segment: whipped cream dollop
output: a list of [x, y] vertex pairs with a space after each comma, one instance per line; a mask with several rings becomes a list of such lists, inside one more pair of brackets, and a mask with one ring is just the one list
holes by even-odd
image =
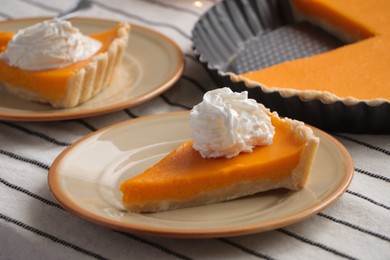
[[8, 44], [7, 48], [0, 56], [8, 65], [20, 68], [26, 70], [42, 70], [65, 67], [79, 61], [89, 58], [101, 48], [101, 42], [84, 35], [68, 21], [56, 19], [44, 21], [26, 28], [19, 30]]
[[203, 101], [194, 107], [190, 114], [190, 124], [192, 132], [193, 141], [193, 148], [199, 152], [203, 158], [215, 158], [220, 157], [231, 158], [236, 156], [241, 152], [251, 152], [255, 146], [269, 145], [272, 144], [273, 137], [275, 132], [270, 117], [257, 103], [254, 99], [248, 99], [248, 94], [246, 91], [239, 93], [234, 92], [228, 88], [222, 88], [207, 92], [203, 97]]

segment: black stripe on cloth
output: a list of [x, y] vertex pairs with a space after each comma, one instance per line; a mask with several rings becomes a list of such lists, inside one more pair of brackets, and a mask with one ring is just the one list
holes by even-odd
[[323, 213], [316, 214], [318, 215], [332, 221], [349, 227], [359, 231], [373, 236], [383, 240], [386, 241], [390, 242], [390, 238], [386, 236], [369, 230], [358, 226], [356, 225], [343, 220], [338, 219], [332, 216], [327, 215]]
[[63, 209], [60, 205], [56, 203], [46, 199], [31, 192], [21, 187], [11, 183], [2, 178], [0, 178], [0, 183], [1, 183], [6, 186], [17, 191], [25, 194], [46, 204], [50, 206], [60, 209], [64, 210]]
[[174, 30], [180, 34], [184, 37], [189, 40], [191, 40], [191, 38], [189, 35], [179, 28], [173, 25], [165, 23], [159, 22], [155, 22], [148, 20], [144, 18], [131, 13], [127, 12], [122, 9], [113, 7], [96, 1], [92, 1], [93, 4], [108, 11], [123, 15], [129, 18], [134, 19], [149, 25], [169, 28]]
[[0, 149], [0, 154], [2, 154], [14, 159], [28, 163], [35, 165], [43, 169], [48, 170], [50, 169], [50, 166], [48, 165], [33, 159], [18, 155], [14, 153]]
[[179, 11], [193, 15], [197, 17], [201, 16], [200, 15], [200, 14], [190, 9], [179, 7], [173, 5], [160, 2], [159, 2], [155, 0], [142, 0], [145, 2], [152, 3], [150, 4], [156, 5], [170, 9], [172, 9], [178, 11]]
[[127, 237], [137, 241], [138, 242], [142, 243], [159, 250], [169, 255], [175, 256], [176, 257], [180, 259], [186, 260], [190, 260], [191, 258], [188, 257], [179, 253], [173, 251], [156, 243], [153, 242], [142, 238], [134, 235], [133, 234], [125, 233], [118, 231], [114, 231], [116, 232]]
[[313, 241], [294, 233], [285, 229], [279, 229], [275, 231], [277, 231], [291, 237], [296, 239], [307, 244], [317, 247], [334, 254], [341, 257], [348, 259], [354, 260], [357, 259], [357, 258], [350, 256], [335, 249], [329, 247], [320, 243]]
[[201, 91], [204, 93], [208, 92], [206, 91], [208, 90], [204, 88], [199, 82], [192, 78], [188, 76], [184, 75], [183, 74], [181, 78], [191, 82], [192, 83]]
[[388, 182], [390, 182], [390, 178], [388, 178], [384, 176], [374, 173], [370, 172], [369, 171], [358, 168], [354, 168], [355, 171], [369, 176], [375, 178]]
[[[25, 194], [45, 204], [65, 211], [65, 209], [60, 206], [60, 205], [56, 203], [46, 199], [23, 188], [14, 184], [10, 183], [2, 178], [0, 178], [0, 183], [1, 183], [8, 187], [17, 191]], [[190, 259], [190, 258], [175, 252], [169, 249], [158, 244], [136, 236], [131, 234], [127, 234], [122, 232], [116, 231], [116, 232], [126, 236], [138, 242], [145, 244], [154, 248], [162, 251], [167, 254], [175, 256], [181, 259]]]
[[361, 145], [376, 151], [383, 153], [387, 155], [390, 155], [390, 151], [383, 148], [366, 143], [351, 137], [342, 135], [340, 134], [335, 134], [333, 133], [334, 136], [344, 139], [348, 141], [353, 142], [357, 144]]
[[41, 9], [42, 9], [53, 12], [57, 12], [57, 13], [61, 11], [63, 10], [61, 10], [56, 8], [40, 3], [32, 1], [22, 0], [18, 0], [21, 2], [22, 2], [32, 5]]
[[[0, 182], [8, 187], [18, 191], [25, 194], [46, 204], [54, 207], [58, 209], [64, 210], [60, 205], [54, 202], [48, 200], [25, 189], [16, 185], [12, 184], [1, 178], [0, 177]], [[134, 235], [116, 231], [117, 232], [139, 242], [149, 245], [166, 253], [172, 252], [168, 254], [173, 254], [181, 257], [181, 255], [170, 250], [162, 246], [142, 238], [138, 237]], [[216, 240], [218, 240], [225, 243], [230, 245], [252, 255], [264, 258], [265, 259], [273, 259], [268, 256], [255, 251], [233, 242], [224, 238], [220, 238]], [[319, 247], [327, 251], [332, 250], [330, 251], [335, 251], [335, 250], [315, 242], [311, 242], [311, 241], [305, 238], [298, 236], [300, 241], [311, 244], [315, 244]], [[279, 231], [283, 233], [282, 230], [277, 230]], [[292, 234], [294, 233], [289, 232]], [[186, 259], [188, 258], [183, 258]], [[352, 259], [354, 258], [349, 258]]]
[[128, 109], [124, 109], [123, 111], [131, 118], [137, 118], [140, 116], [138, 116], [133, 113]]
[[89, 129], [89, 130], [93, 132], [99, 130], [84, 120], [80, 119], [77, 120], [73, 120], [73, 121], [78, 123], [84, 126]]
[[390, 206], [388, 206], [374, 200], [359, 193], [351, 191], [352, 190], [347, 190], [346, 193], [356, 196], [360, 198], [368, 201], [376, 205], [384, 208], [390, 210]]
[[[170, 255], [176, 256], [180, 259], [190, 259], [190, 258], [181, 254], [175, 252], [158, 244], [131, 234], [125, 233], [118, 231], [114, 231], [116, 232], [139, 242], [160, 250]], [[0, 183], [4, 184], [4, 185], [17, 191], [23, 193], [48, 205], [59, 209], [64, 210], [60, 205], [44, 198], [33, 193], [21, 187], [14, 184], [10, 183], [2, 178], [0, 178]], [[225, 239], [218, 239], [234, 247], [238, 248], [243, 251], [251, 254], [256, 256], [260, 256], [266, 259], [273, 259], [269, 257], [242, 246], [236, 243], [229, 241]]]
[[0, 214], [0, 219], [2, 219], [8, 222], [18, 226], [35, 234], [50, 240], [53, 242], [72, 249], [79, 253], [98, 259], [104, 260], [108, 258], [106, 258], [98, 254], [92, 252], [88, 250], [82, 248], [76, 245], [49, 234], [38, 229], [28, 225], [22, 222], [7, 216], [1, 213]]
[[60, 146], [69, 146], [70, 144], [70, 143], [59, 141], [42, 133], [35, 131], [29, 129], [10, 122], [0, 121], [0, 124], [7, 126], [22, 132], [29, 135], [34, 136], [49, 142]]
[[12, 17], [9, 15], [5, 13], [1, 12], [0, 13], [0, 17], [2, 17], [7, 19], [11, 19]]
[[163, 94], [160, 95], [160, 96], [167, 104], [178, 107], [183, 108], [187, 110], [191, 110], [192, 108], [193, 107], [189, 107], [185, 105], [172, 102]]
[[217, 240], [224, 243], [234, 247], [241, 250], [242, 251], [256, 257], [268, 260], [272, 260], [275, 259], [269, 256], [253, 250], [243, 246], [237, 243], [227, 239], [223, 238], [218, 238], [215, 240]]

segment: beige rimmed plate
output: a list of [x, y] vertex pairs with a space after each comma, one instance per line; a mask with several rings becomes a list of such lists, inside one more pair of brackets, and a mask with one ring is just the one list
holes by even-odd
[[[123, 65], [116, 76], [110, 87], [89, 101], [77, 107], [68, 109], [56, 109], [47, 104], [23, 100], [6, 93], [0, 91], [0, 120], [31, 121], [46, 121], [70, 119], [94, 116], [116, 111], [143, 103], [159, 95], [171, 87], [180, 77], [184, 68], [184, 55], [176, 44], [171, 40], [165, 36], [152, 30], [136, 25], [131, 25], [132, 27], [128, 47], [123, 60]], [[71, 19], [73, 25], [78, 28], [85, 34], [100, 32], [113, 27], [118, 21], [83, 18]], [[21, 28], [28, 26], [48, 18], [34, 18], [30, 19], [24, 19], [10, 20], [0, 23], [0, 31], [9, 31], [14, 32]]]
[[188, 111], [147, 117], [126, 121], [107, 127], [87, 136], [69, 147], [54, 161], [48, 176], [48, 181], [51, 192], [62, 206], [74, 214], [97, 224], [125, 232], [147, 235], [194, 238], [234, 236], [271, 230], [301, 221], [317, 213], [337, 200], [346, 190], [353, 176], [353, 162], [347, 151], [335, 138], [313, 127], [314, 132], [320, 139], [320, 146], [306, 188], [296, 192], [276, 190], [217, 204], [149, 214], [127, 213], [121, 203], [121, 194], [118, 189], [121, 182], [139, 173], [159, 160], [177, 146], [190, 138], [189, 117]]

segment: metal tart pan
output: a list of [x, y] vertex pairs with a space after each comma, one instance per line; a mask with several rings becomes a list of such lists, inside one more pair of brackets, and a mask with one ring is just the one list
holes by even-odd
[[295, 22], [288, 0], [225, 0], [215, 5], [202, 16], [193, 28], [193, 50], [198, 59], [205, 67], [219, 87], [229, 87], [235, 91], [248, 91], [249, 97], [253, 98], [273, 111], [277, 111], [280, 115], [303, 121], [328, 132], [343, 132], [365, 134], [390, 134], [390, 103], [386, 101], [373, 104], [365, 101], [349, 102], [338, 100], [331, 102], [316, 98], [303, 98], [300, 94], [286, 95], [276, 90], [268, 91], [261, 84], [253, 85], [239, 79], [238, 75], [250, 70], [254, 70], [263, 68], [286, 61], [310, 56], [336, 48], [345, 44], [334, 36], [311, 24]]

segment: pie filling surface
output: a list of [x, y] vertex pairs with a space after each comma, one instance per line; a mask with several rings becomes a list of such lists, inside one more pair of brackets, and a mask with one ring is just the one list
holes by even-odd
[[268, 88], [295, 90], [314, 90], [320, 95], [331, 94], [343, 99], [351, 97], [358, 100], [369, 100], [378, 99], [390, 102], [390, 74], [388, 70], [390, 63], [390, 8], [390, 1], [384, 0], [367, 1], [361, 0], [342, 0], [338, 1], [324, 0], [309, 1], [301, 0], [291, 0], [294, 10], [300, 17], [324, 28], [342, 38], [358, 40], [328, 52], [306, 58], [286, 62], [263, 69], [242, 74], [244, 78], [263, 84]]

